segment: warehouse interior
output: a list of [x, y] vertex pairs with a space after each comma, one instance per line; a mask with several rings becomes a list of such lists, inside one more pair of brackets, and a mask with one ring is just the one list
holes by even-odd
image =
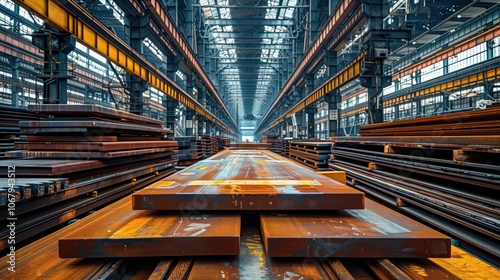
[[500, 2], [491, 0], [0, 0], [0, 218], [6, 226], [0, 229], [1, 279], [500, 279], [500, 43]]

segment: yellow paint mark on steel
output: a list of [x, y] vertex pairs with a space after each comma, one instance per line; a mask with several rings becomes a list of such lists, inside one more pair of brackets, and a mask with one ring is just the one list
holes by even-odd
[[150, 187], [155, 188], [168, 187], [175, 183], [175, 181], [161, 181], [157, 182], [151, 185]]
[[188, 183], [188, 185], [193, 186], [203, 186], [226, 185], [264, 185], [276, 186], [299, 185], [319, 185], [319, 182], [311, 180], [196, 180]]
[[206, 170], [208, 169], [208, 166], [202, 166], [197, 169], [199, 170], [203, 170], [201, 171]]
[[460, 249], [452, 245], [451, 258], [431, 258], [430, 260], [445, 269], [452, 273], [461, 279], [467, 279], [471, 280], [480, 279], [499, 279], [500, 275], [500, 270], [472, 256]]
[[[110, 42], [107, 38], [113, 36], [117, 42], [122, 40], [112, 33], [100, 22], [94, 20], [95, 25], [100, 25], [107, 34], [101, 34], [88, 25], [84, 20], [77, 17], [69, 11], [61, 4], [54, 0], [14, 0], [15, 3], [35, 14], [48, 24], [57, 28], [62, 31], [69, 32], [74, 36], [83, 44], [102, 55], [132, 74], [146, 81], [152, 86], [184, 104], [191, 109], [211, 121], [218, 120], [218, 124], [231, 132], [234, 131], [199, 104], [190, 96], [168, 83], [172, 83], [166, 75], [157, 70], [157, 74], [151, 73], [150, 69], [157, 69], [154, 65], [145, 60], [137, 61], [128, 53], [134, 53], [138, 58], [142, 56], [134, 50], [130, 48], [124, 52], [116, 45]], [[82, 14], [88, 14], [88, 19], [93, 17], [86, 11], [76, 6], [75, 7], [81, 9]]]

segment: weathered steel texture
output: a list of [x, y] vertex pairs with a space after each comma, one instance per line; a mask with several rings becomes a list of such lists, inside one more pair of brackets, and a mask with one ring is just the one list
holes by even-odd
[[273, 257], [326, 257], [405, 258], [440, 257], [450, 257], [451, 248], [451, 242], [450, 238], [440, 233], [414, 221], [409, 218], [370, 200], [366, 200], [366, 209], [360, 210], [344, 210], [333, 213], [301, 214], [287, 214], [281, 215], [261, 214], [261, 229], [267, 254]]
[[44, 142], [25, 142], [15, 143], [15, 148], [18, 149], [54, 151], [65, 151], [69, 150], [78, 151], [113, 151], [137, 149], [157, 148], [164, 147], [170, 147], [174, 149], [177, 148], [177, 142], [173, 141], [130, 141], [108, 142], [73, 142], [75, 143], [67, 142], [51, 142], [48, 141]]
[[176, 210], [180, 209], [197, 210], [309, 210], [362, 209], [364, 205], [364, 194], [336, 181], [306, 169], [274, 153], [264, 150], [239, 151], [227, 150], [221, 152], [210, 158], [187, 168], [176, 174], [154, 184], [138, 192], [133, 195], [133, 207], [137, 210]]
[[101, 167], [103, 163], [97, 160], [72, 160], [40, 159], [6, 159], [0, 161], [0, 168], [4, 168], [7, 169], [7, 166], [16, 166], [16, 175], [21, 175], [26, 176], [30, 175], [39, 176], [44, 176], [57, 175], [72, 172], [76, 170], [84, 170]]
[[176, 153], [172, 148], [152, 148], [150, 149], [126, 150], [109, 152], [87, 151], [83, 150], [67, 151], [24, 151], [22, 150], [18, 151], [14, 151], [6, 153], [6, 157], [17, 157], [21, 156], [23, 157], [46, 158], [63, 158], [86, 159], [109, 159], [114, 158], [134, 156], [150, 154], [170, 152], [164, 156], [170, 156]]
[[89, 258], [122, 257], [167, 256], [229, 255], [235, 255], [239, 254], [240, 228], [240, 214], [182, 214], [178, 212], [170, 213], [155, 211], [132, 211], [130, 202], [113, 211], [105, 214], [59, 240], [59, 250], [61, 258]]
[[85, 135], [84, 137], [80, 136], [75, 136], [53, 135], [47, 136], [45, 135], [26, 135], [26, 141], [31, 142], [114, 142], [118, 140], [118, 136], [99, 136]]
[[90, 132], [94, 132], [98, 131], [104, 134], [112, 134], [116, 131], [127, 131], [135, 134], [139, 133], [143, 133], [166, 134], [171, 132], [170, 130], [156, 126], [149, 126], [131, 123], [132, 124], [106, 121], [90, 120], [58, 120], [56, 119], [52, 121], [20, 121], [19, 124], [22, 132], [49, 132], [51, 128], [55, 132], [59, 131], [62, 132], [66, 132], [66, 129], [79, 128], [83, 128]]
[[105, 117], [109, 119], [113, 119], [125, 122], [141, 123], [150, 125], [163, 126], [163, 121], [154, 119], [123, 111], [97, 105], [76, 105], [54, 104], [46, 104], [42, 105], [29, 105], [28, 110], [44, 115], [63, 116], [75, 116], [80, 117], [83, 115], [87, 115]]
[[329, 279], [320, 264], [314, 259], [274, 259], [265, 254], [261, 238], [256, 224], [248, 226], [243, 219], [241, 248], [239, 255], [234, 257], [200, 257], [195, 260], [187, 279], [192, 280], [219, 279], [312, 279]]

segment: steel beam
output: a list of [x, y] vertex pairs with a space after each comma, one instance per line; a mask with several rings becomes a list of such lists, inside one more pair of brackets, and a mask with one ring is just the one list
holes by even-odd
[[246, 18], [242, 19], [238, 18], [239, 19], [207, 19], [204, 21], [205, 25], [214, 26], [214, 25], [225, 26], [229, 25], [234, 26], [290, 26], [294, 25], [294, 20], [276, 19], [265, 19], [253, 18], [255, 19]]

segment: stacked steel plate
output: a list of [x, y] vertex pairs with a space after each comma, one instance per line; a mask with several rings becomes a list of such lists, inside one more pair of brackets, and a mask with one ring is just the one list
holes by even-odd
[[175, 156], [178, 160], [178, 165], [183, 166], [191, 165], [201, 159], [203, 155], [202, 151], [198, 149], [197, 140], [197, 136], [185, 136], [181, 137], [175, 137], [174, 140], [178, 142], [178, 154]]
[[14, 141], [18, 141], [21, 133], [18, 123], [20, 121], [33, 120], [37, 120], [39, 117], [35, 114], [31, 112], [21, 109], [11, 107], [7, 106], [0, 106], [0, 158], [3, 158], [4, 152], [10, 151], [14, 149]]
[[500, 107], [478, 111], [466, 112], [362, 126], [362, 137], [338, 137], [333, 140], [331, 168], [346, 171], [353, 185], [362, 190], [406, 211], [422, 218], [461, 240], [496, 256], [500, 256], [500, 249], [495, 244], [500, 236], [500, 199], [497, 194], [500, 189], [500, 167], [497, 162], [500, 151]]
[[[40, 115], [40, 120], [32, 121], [21, 121], [19, 125], [22, 133], [27, 134], [24, 142], [15, 142], [15, 151], [6, 152], [7, 159], [0, 161], [0, 165], [4, 170], [9, 166], [15, 166], [17, 198], [16, 215], [35, 215], [43, 207], [51, 205], [59, 207], [61, 215], [71, 207], [77, 207], [80, 202], [88, 204], [87, 195], [91, 194], [95, 200], [126, 194], [127, 189], [132, 189], [144, 180], [161, 175], [165, 176], [173, 172], [176, 162], [174, 156], [177, 152], [177, 142], [164, 140], [165, 134], [170, 132], [162, 126], [162, 122], [148, 118], [95, 105], [35, 105], [28, 108]], [[25, 227], [31, 227], [35, 222], [30, 223], [32, 218], [24, 218]], [[0, 211], [0, 219], [7, 219], [7, 211]], [[32, 220], [40, 222], [49, 217], [37, 217]], [[50, 218], [57, 217], [56, 210]]]
[[[258, 233], [260, 223], [261, 244], [261, 257], [404, 257], [447, 257], [450, 253], [450, 239], [393, 211], [371, 201], [365, 201], [363, 193], [322, 175], [318, 174], [267, 150], [225, 150], [208, 159], [199, 162], [175, 174], [157, 182], [133, 194], [131, 199], [123, 202], [90, 222], [83, 224], [59, 240], [59, 256], [63, 258], [150, 257], [206, 256], [222, 255], [232, 265], [237, 255], [246, 260], [243, 244], [247, 241], [249, 231]], [[241, 211], [251, 211], [254, 218], [247, 216]], [[325, 212], [319, 210], [339, 210]], [[251, 219], [257, 219], [256, 225]]]
[[316, 170], [322, 171], [329, 169], [328, 162], [330, 155], [331, 146], [331, 142], [297, 142], [293, 141], [289, 143], [289, 156], [293, 159]]

